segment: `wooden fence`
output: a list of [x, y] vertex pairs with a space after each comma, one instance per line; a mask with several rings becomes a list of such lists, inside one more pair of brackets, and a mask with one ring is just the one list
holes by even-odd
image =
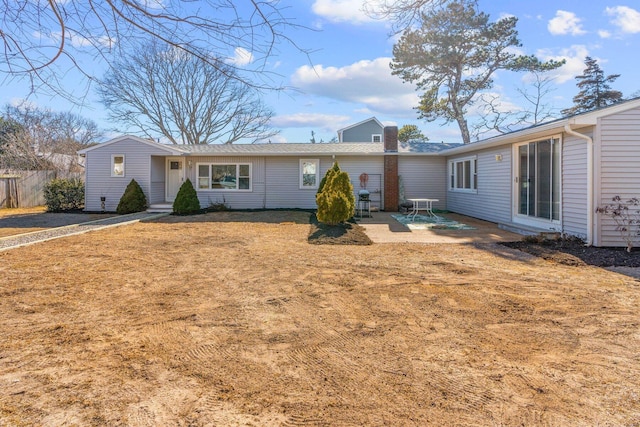
[[51, 180], [55, 178], [78, 178], [84, 180], [84, 173], [72, 173], [52, 171], [4, 171], [0, 176], [0, 208], [15, 207], [25, 208], [45, 205], [44, 192], [44, 186]]

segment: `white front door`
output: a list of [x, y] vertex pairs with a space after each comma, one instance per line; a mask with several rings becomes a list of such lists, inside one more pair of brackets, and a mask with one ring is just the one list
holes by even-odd
[[168, 157], [166, 160], [166, 192], [165, 196], [167, 202], [173, 202], [184, 180], [184, 160], [181, 158], [174, 158]]

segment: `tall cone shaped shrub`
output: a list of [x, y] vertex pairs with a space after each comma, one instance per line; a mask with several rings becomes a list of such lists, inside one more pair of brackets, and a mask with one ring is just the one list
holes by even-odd
[[318, 207], [317, 214], [317, 219], [321, 222], [331, 225], [336, 225], [346, 221], [354, 215], [355, 209], [355, 198], [353, 188], [348, 173], [340, 170], [338, 163], [336, 161], [332, 168], [328, 170], [320, 185], [319, 191], [316, 195], [316, 202]]
[[117, 206], [116, 211], [119, 214], [126, 214], [145, 211], [148, 206], [146, 197], [140, 185], [133, 178], [127, 186]]
[[191, 182], [188, 178], [181, 186], [177, 194], [173, 204], [173, 210], [175, 214], [182, 215], [189, 215], [199, 213], [201, 209], [198, 197], [196, 191]]
[[321, 193], [323, 190], [329, 175], [335, 173], [336, 173], [341, 171], [337, 162], [334, 162], [333, 166], [327, 172], [323, 178], [322, 178], [317, 191], [317, 194]]

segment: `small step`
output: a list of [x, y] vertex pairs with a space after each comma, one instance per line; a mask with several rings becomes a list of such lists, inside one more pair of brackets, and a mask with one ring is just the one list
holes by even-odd
[[525, 236], [538, 236], [544, 239], [552, 240], [557, 239], [561, 237], [561, 232], [556, 230], [550, 229], [543, 229], [526, 225], [513, 223], [499, 223], [498, 228], [518, 234]]
[[173, 212], [173, 208], [172, 204], [168, 203], [158, 203], [154, 204], [151, 204], [147, 210], [147, 212], [152, 213], [171, 213]]

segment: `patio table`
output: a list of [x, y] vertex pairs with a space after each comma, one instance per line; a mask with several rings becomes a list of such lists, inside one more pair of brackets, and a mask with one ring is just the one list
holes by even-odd
[[432, 206], [433, 202], [438, 202], [440, 199], [418, 198], [413, 199], [408, 199], [406, 200], [412, 203], [412, 209], [407, 215], [412, 218], [412, 222], [420, 211], [425, 211], [429, 216], [437, 219], [438, 217], [433, 213]]

